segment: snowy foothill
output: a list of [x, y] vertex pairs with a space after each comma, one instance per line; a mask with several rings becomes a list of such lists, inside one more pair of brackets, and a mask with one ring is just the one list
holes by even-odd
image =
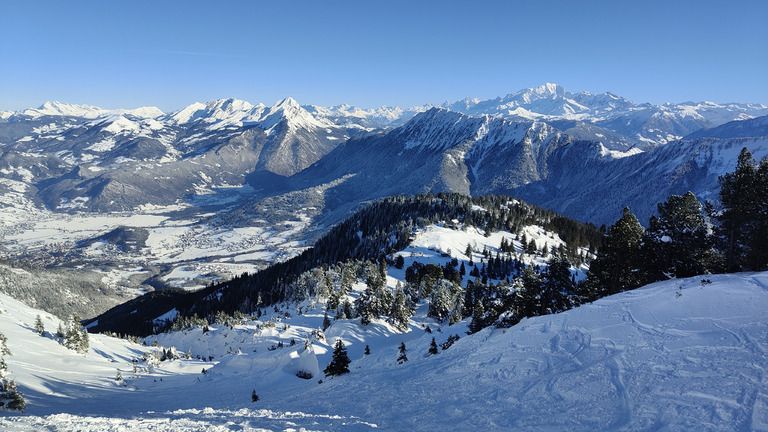
[[[8, 338], [8, 376], [16, 380], [27, 401], [26, 414], [5, 412], [0, 424], [2, 430], [223, 430], [572, 430], [583, 431], [608, 430], [768, 430], [765, 359], [768, 352], [768, 272], [705, 276], [660, 282], [599, 300], [559, 314], [528, 318], [507, 329], [488, 328], [467, 335], [468, 318], [453, 325], [427, 317], [427, 301], [419, 304], [404, 333], [379, 318], [364, 327], [358, 319], [335, 321], [323, 332], [324, 301], [279, 304], [262, 309], [259, 316], [151, 336], [142, 345], [102, 335], [91, 335], [90, 350], [84, 355], [65, 349], [49, 334], [37, 335], [32, 324], [39, 314], [49, 332], [57, 327], [58, 319], [0, 295], [0, 329]], [[438, 265], [454, 257], [464, 261], [463, 249], [474, 240], [479, 249], [492, 247], [502, 239], [469, 230], [454, 230], [434, 225], [415, 235], [411, 247], [400, 254]], [[351, 360], [350, 373], [326, 378], [321, 371], [330, 363], [335, 340], [342, 339]], [[404, 271], [389, 267], [388, 286], [403, 282]], [[173, 352], [182, 358], [155, 361], [144, 352]], [[397, 362], [401, 343], [406, 347], [407, 361]], [[357, 282], [350, 295], [355, 298], [366, 286]], [[436, 355], [428, 353], [433, 337], [440, 348]]]

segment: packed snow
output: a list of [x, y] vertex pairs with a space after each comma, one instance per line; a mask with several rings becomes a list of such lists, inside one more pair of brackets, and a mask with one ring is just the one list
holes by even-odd
[[[467, 336], [467, 320], [451, 326], [426, 317], [426, 305], [422, 304], [404, 334], [380, 320], [362, 327], [357, 320], [337, 320], [322, 334], [323, 306], [316, 304], [283, 305], [265, 310], [260, 319], [164, 334], [145, 339], [148, 346], [100, 335], [91, 335], [90, 351], [84, 356], [64, 348], [50, 336], [59, 319], [0, 295], [0, 330], [8, 337], [10, 377], [16, 380], [28, 403], [25, 415], [7, 412], [0, 420], [0, 429], [18, 431], [49, 430], [103, 431], [142, 430], [496, 430], [768, 430], [768, 400], [765, 369], [768, 350], [768, 276], [768, 272], [699, 277], [661, 282], [603, 299], [560, 314], [526, 319], [509, 329], [488, 328]], [[329, 379], [316, 373], [331, 361], [332, 344], [341, 337], [352, 361], [350, 373]], [[192, 354], [190, 359], [156, 361], [143, 354], [173, 347], [175, 352]], [[452, 346], [428, 356], [431, 338], [444, 344], [452, 334], [460, 337]], [[39, 314], [48, 332], [40, 337], [31, 326]], [[400, 365], [396, 360], [399, 343], [406, 343], [408, 360]], [[295, 376], [302, 369], [314, 375], [308, 380]]]

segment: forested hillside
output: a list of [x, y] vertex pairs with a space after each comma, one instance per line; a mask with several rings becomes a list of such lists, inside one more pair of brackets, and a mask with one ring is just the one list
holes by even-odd
[[[522, 234], [523, 227], [534, 225], [557, 234], [566, 244], [556, 250], [539, 252], [546, 254], [555, 253], [577, 265], [588, 261], [600, 244], [603, 235], [594, 226], [583, 224], [509, 197], [497, 196], [485, 196], [473, 198], [456, 194], [407, 196], [392, 197], [372, 204], [333, 228], [312, 247], [296, 257], [253, 274], [245, 274], [232, 280], [211, 286], [198, 292], [166, 291], [151, 293], [120, 306], [98, 317], [92, 331], [114, 331], [123, 333], [148, 334], [159, 329], [153, 319], [174, 308], [180, 315], [211, 321], [215, 319], [216, 314], [253, 313], [263, 307], [285, 301], [298, 301], [317, 294], [315, 287], [297, 283], [304, 273], [316, 268], [326, 270], [343, 265], [363, 278], [362, 268], [371, 264], [395, 265], [394, 253], [406, 247], [412, 234], [417, 230], [438, 222], [465, 227], [475, 227], [488, 234], [501, 230]], [[488, 257], [494, 277], [502, 279], [525, 266], [510, 264], [515, 260], [511, 250], [506, 250], [507, 257]], [[505, 274], [500, 271], [504, 260]]]

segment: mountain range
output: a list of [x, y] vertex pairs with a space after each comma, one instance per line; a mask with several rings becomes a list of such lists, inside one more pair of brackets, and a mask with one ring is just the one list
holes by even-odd
[[[710, 137], [722, 139], [766, 136], [764, 130], [750, 122], [735, 123], [743, 129], [737, 133], [721, 128], [709, 134], [704, 131], [732, 122], [768, 115], [768, 106], [756, 104], [683, 103], [662, 105], [638, 104], [612, 94], [571, 93], [552, 83], [490, 100], [467, 99], [439, 107], [359, 109], [345, 105], [327, 108], [301, 105], [289, 97], [270, 107], [234, 99], [197, 103], [167, 115], [154, 107], [129, 110], [106, 110], [90, 106], [49, 102], [37, 109], [0, 113], [0, 169], [4, 178], [22, 182], [25, 198], [55, 210], [79, 209], [91, 211], [129, 210], [143, 204], [166, 205], [215, 186], [244, 184], [246, 175], [262, 179], [283, 180], [301, 174], [292, 184], [306, 185], [305, 177], [332, 180], [320, 167], [381, 178], [385, 165], [391, 179], [410, 173], [420, 178], [395, 182], [381, 181], [368, 196], [386, 188], [403, 194], [426, 191], [454, 191], [468, 193], [513, 192], [522, 187], [530, 201], [540, 190], [551, 189], [551, 174], [557, 174], [557, 187], [565, 186], [564, 178], [589, 177], [595, 170], [568, 172], [566, 165], [597, 165], [599, 170], [626, 156], [646, 160], [644, 153], [672, 143], [675, 148], [692, 139]], [[610, 215], [577, 211], [574, 206], [554, 205], [582, 220], [610, 221]], [[414, 173], [414, 158], [419, 160], [424, 172]], [[548, 195], [549, 202], [577, 199]], [[327, 160], [323, 159], [336, 148], [340, 149]], [[317, 162], [321, 163], [305, 173], [300, 173]], [[341, 163], [338, 154], [350, 159]]]
[[[201, 282], [236, 275], [265, 265], [295, 255], [363, 205], [390, 195], [450, 192], [472, 195], [499, 194], [515, 196], [581, 221], [610, 225], [627, 205], [644, 224], [668, 196], [692, 191], [702, 200], [718, 201], [718, 177], [734, 169], [739, 151], [746, 146], [758, 159], [768, 155], [768, 106], [748, 103], [717, 104], [705, 102], [656, 105], [642, 104], [611, 94], [571, 93], [552, 83], [489, 100], [467, 99], [438, 106], [358, 108], [347, 105], [331, 107], [303, 106], [289, 97], [270, 106], [233, 99], [196, 103], [170, 114], [155, 108], [107, 110], [91, 106], [48, 102], [39, 108], [0, 113], [0, 212], [4, 214], [2, 255], [64, 266], [100, 261], [99, 268], [118, 281], [126, 269], [102, 266], [110, 247], [134, 258], [126, 266], [140, 266], [156, 287], [166, 284], [172, 275], [199, 288]], [[62, 221], [54, 231], [36, 221], [42, 213], [47, 219], [112, 215], [105, 226], [81, 231]], [[132, 225], [123, 216], [162, 210], [162, 226]], [[135, 248], [111, 241], [124, 236], [146, 238], [150, 239]], [[219, 243], [222, 235], [241, 236], [237, 243]], [[65, 224], [78, 233], [62, 237], [61, 230]]]

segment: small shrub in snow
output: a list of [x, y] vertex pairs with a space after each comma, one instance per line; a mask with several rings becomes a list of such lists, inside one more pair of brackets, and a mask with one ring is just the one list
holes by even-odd
[[460, 337], [456, 334], [452, 335], [450, 335], [446, 341], [440, 345], [442, 349], [442, 350], [446, 350], [452, 346], [456, 341], [460, 339]]
[[402, 364], [408, 360], [406, 353], [406, 348], [404, 342], [401, 342], [400, 346], [399, 347], [399, 354], [397, 358], [397, 360], [398, 364]]
[[40, 315], [37, 315], [35, 321], [34, 327], [36, 332], [40, 335], [42, 335], [43, 334], [45, 330]]

